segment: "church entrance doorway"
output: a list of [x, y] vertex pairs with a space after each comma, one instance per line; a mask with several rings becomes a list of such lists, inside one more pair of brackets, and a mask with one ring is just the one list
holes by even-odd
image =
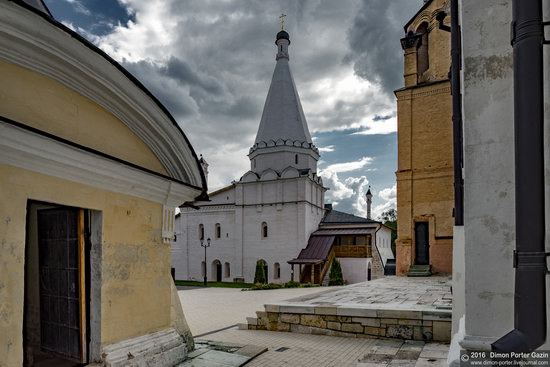
[[25, 257], [24, 335], [25, 365], [32, 365], [40, 362], [58, 364], [63, 362], [80, 364], [88, 361], [90, 334], [90, 265], [90, 243], [86, 234], [90, 233], [89, 226], [89, 212], [83, 209], [30, 202], [28, 206]]
[[371, 264], [369, 262], [367, 272], [367, 280], [370, 281], [372, 276]]
[[222, 265], [220, 261], [219, 260], [215, 260], [212, 264], [212, 272], [214, 279], [215, 277], [216, 282], [221, 282], [222, 280]]
[[415, 265], [429, 265], [429, 229], [428, 222], [415, 222]]

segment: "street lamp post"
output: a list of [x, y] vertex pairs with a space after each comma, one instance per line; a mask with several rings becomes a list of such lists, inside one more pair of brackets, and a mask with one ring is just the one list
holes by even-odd
[[211, 239], [209, 238], [208, 237], [205, 245], [204, 243], [204, 239], [201, 239], [200, 242], [201, 245], [204, 249], [204, 285], [206, 288], [207, 284], [207, 263], [206, 250], [209, 246], [210, 248]]

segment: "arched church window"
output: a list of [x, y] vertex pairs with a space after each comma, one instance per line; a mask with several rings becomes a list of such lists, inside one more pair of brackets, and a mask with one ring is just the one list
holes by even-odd
[[429, 67], [429, 40], [428, 23], [424, 22], [418, 27], [416, 32], [421, 35], [421, 44], [417, 51], [417, 71], [419, 75], [425, 72]]
[[225, 262], [224, 267], [224, 276], [225, 278], [229, 278], [230, 276], [230, 264], [227, 262]]
[[268, 236], [268, 227], [266, 222], [262, 222], [261, 228], [262, 238], [267, 238]]
[[199, 233], [198, 231], [199, 236], [199, 240], [204, 240], [204, 226], [203, 224], [199, 224]]
[[255, 160], [254, 158], [253, 163], [254, 168], [256, 168], [256, 158]]
[[295, 154], [295, 164], [298, 164], [298, 154]]
[[276, 279], [280, 279], [280, 275], [281, 273], [280, 269], [280, 265], [279, 263], [275, 263], [274, 266], [274, 278]]
[[221, 236], [221, 227], [219, 223], [216, 223], [215, 226], [215, 234], [216, 238], [220, 238]]

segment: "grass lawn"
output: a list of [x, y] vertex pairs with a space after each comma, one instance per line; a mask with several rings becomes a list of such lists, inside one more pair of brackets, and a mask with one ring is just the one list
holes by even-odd
[[[249, 283], [222, 282], [207, 281], [207, 287], [211, 287], [234, 288], [249, 288], [253, 286], [253, 284]], [[175, 280], [175, 284], [178, 286], [185, 286], [202, 287], [204, 286], [202, 281]]]

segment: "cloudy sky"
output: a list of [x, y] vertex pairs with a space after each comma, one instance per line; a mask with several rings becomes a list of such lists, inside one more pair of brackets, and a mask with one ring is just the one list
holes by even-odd
[[285, 29], [289, 32], [292, 43], [289, 48], [291, 66], [311, 133], [321, 152], [319, 172], [328, 188], [326, 202], [332, 202], [336, 209], [364, 216], [366, 212], [365, 193], [370, 184], [373, 191], [374, 216], [395, 205], [395, 175], [397, 155], [396, 132], [396, 105], [393, 90], [402, 86], [402, 52], [399, 42], [404, 33], [403, 26], [423, 4], [421, 0], [106, 0], [44, 0], [55, 18], [84, 36], [117, 60], [147, 86], [168, 108], [186, 133], [197, 152], [203, 155], [210, 165], [209, 188], [216, 189], [240, 178], [251, 166], [246, 154], [254, 141], [275, 63], [275, 36], [280, 28], [279, 14], [286, 13]]

